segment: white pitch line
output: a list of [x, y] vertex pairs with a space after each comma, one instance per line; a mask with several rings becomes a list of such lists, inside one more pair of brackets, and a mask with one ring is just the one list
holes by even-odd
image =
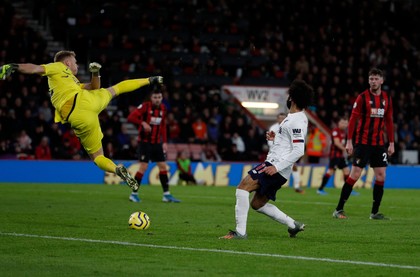
[[67, 237], [60, 237], [43, 235], [8, 233], [0, 232], [0, 235], [5, 236], [22, 237], [37, 238], [70, 241], [74, 241], [91, 243], [110, 244], [116, 245], [131, 246], [166, 249], [190, 251], [231, 254], [240, 255], [256, 256], [287, 259], [297, 260], [301, 260], [334, 263], [361, 265], [406, 269], [420, 270], [420, 266], [416, 266], [392, 264], [371, 262], [332, 259], [328, 258], [322, 258], [299, 256], [276, 254], [249, 252], [245, 252], [230, 250], [199, 248], [184, 247], [164, 245], [143, 244], [130, 242], [118, 241], [99, 240]]

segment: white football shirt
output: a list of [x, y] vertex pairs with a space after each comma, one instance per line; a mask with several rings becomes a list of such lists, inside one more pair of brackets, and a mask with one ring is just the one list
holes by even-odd
[[267, 156], [266, 160], [276, 167], [278, 172], [287, 180], [292, 172], [292, 167], [295, 162], [304, 155], [305, 145], [305, 141], [307, 133], [308, 123], [308, 119], [304, 111], [300, 111], [302, 112], [290, 113], [287, 116], [279, 126], [276, 132], [275, 128], [275, 138]]

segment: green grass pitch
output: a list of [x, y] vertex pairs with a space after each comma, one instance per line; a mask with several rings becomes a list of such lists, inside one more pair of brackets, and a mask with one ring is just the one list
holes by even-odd
[[[420, 204], [420, 190], [407, 190], [385, 189], [381, 211], [392, 219], [388, 221], [369, 220], [372, 199], [371, 190], [359, 189], [360, 195], [351, 197], [346, 205], [348, 220], [332, 219], [332, 213], [337, 203], [340, 191], [336, 189], [327, 189], [328, 195], [320, 196], [310, 189], [303, 196], [288, 188], [283, 188], [277, 194], [277, 201], [273, 203], [296, 220], [304, 222], [307, 226], [304, 232], [299, 233], [297, 238], [289, 238], [286, 227], [251, 209], [248, 218], [248, 240], [218, 240], [234, 227], [235, 187], [171, 186], [172, 194], [181, 199], [182, 203], [162, 203], [160, 186], [142, 186], [140, 190], [141, 203], [128, 202], [129, 188], [123, 185], [8, 184], [2, 183], [0, 187], [0, 276], [217, 276], [420, 276]], [[151, 217], [151, 227], [144, 231], [128, 229], [128, 217], [134, 211], [144, 211]]]

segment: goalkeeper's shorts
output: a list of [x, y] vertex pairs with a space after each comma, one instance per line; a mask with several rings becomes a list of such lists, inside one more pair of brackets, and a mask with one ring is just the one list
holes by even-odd
[[82, 90], [75, 98], [74, 108], [68, 116], [67, 115], [66, 121], [70, 123], [71, 126], [87, 153], [92, 154], [98, 151], [102, 146], [102, 142], [103, 134], [101, 130], [98, 116], [108, 105], [112, 98], [111, 93], [106, 89], [102, 88], [97, 90]]

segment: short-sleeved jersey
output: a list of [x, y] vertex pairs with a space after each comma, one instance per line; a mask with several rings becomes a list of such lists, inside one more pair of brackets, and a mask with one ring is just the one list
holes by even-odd
[[66, 101], [76, 94], [82, 90], [82, 85], [78, 79], [73, 75], [71, 71], [66, 65], [61, 62], [55, 62], [43, 65], [42, 65], [45, 69], [45, 74], [42, 75], [48, 77], [48, 83], [50, 92], [51, 102], [54, 107], [59, 110], [63, 106]]
[[334, 141], [336, 138], [339, 139], [340, 143], [344, 146], [346, 142], [346, 132], [337, 127], [333, 129], [331, 133], [332, 141], [330, 149], [330, 156], [329, 154], [330, 159], [336, 158], [340, 158], [344, 157], [343, 152], [343, 151], [336, 146], [335, 147]]
[[307, 133], [308, 121], [307, 117], [303, 111], [290, 114], [282, 121], [276, 133], [273, 144], [270, 148], [266, 161], [270, 163], [276, 167], [278, 171], [287, 180], [292, 172], [292, 166], [304, 154], [305, 144], [305, 140]]
[[358, 96], [353, 106], [353, 108], [349, 123], [347, 139], [353, 139], [353, 143], [374, 146], [382, 146], [385, 144], [384, 137], [384, 126], [386, 126], [389, 141], [394, 143], [393, 121], [392, 117], [393, 111], [391, 98], [387, 92], [383, 91], [378, 95], [374, 95], [370, 90], [366, 90]]
[[[159, 106], [153, 106], [151, 102], [146, 102], [141, 105], [135, 110], [130, 113], [127, 119], [129, 123], [130, 122], [138, 125], [138, 132], [139, 130], [138, 140], [141, 142], [147, 142], [155, 144], [158, 143], [167, 143], [166, 118], [167, 111], [164, 104], [160, 104]], [[141, 123], [145, 122], [150, 125], [151, 129], [150, 133], [146, 133]]]

